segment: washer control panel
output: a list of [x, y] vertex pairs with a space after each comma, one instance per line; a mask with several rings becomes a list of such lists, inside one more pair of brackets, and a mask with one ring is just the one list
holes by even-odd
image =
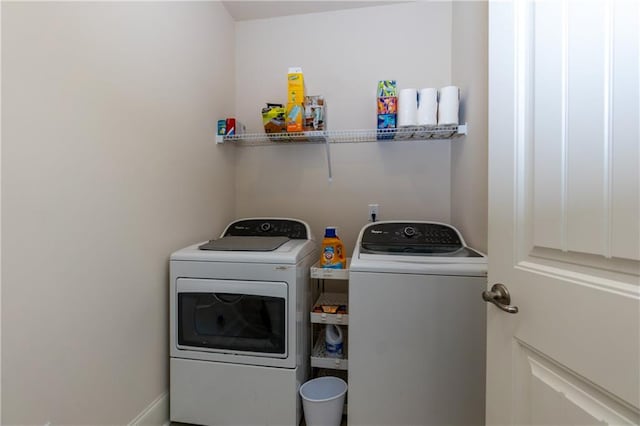
[[450, 226], [436, 223], [420, 222], [413, 223], [409, 222], [386, 222], [372, 225], [365, 229], [361, 242], [361, 248], [363, 252], [386, 254], [425, 254], [450, 253], [464, 248], [461, 237], [456, 229]]
[[307, 239], [309, 238], [305, 224], [299, 221], [284, 219], [258, 218], [260, 219], [245, 219], [234, 222], [228, 226], [223, 236], [270, 236], [268, 237], [283, 236], [292, 239]]

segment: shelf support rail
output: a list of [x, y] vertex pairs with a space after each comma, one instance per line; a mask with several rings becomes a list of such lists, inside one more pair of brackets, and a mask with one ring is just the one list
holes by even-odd
[[325, 135], [325, 142], [327, 159], [328, 173], [328, 180], [331, 185], [332, 182], [332, 168], [331, 163], [330, 148], [329, 137]]

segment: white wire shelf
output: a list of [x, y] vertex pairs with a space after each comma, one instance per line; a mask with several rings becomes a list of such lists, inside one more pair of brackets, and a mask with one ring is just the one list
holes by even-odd
[[456, 138], [467, 134], [467, 123], [459, 125], [425, 126], [404, 127], [393, 129], [371, 129], [349, 130], [313, 131], [294, 133], [275, 133], [271, 134], [261, 133], [248, 133], [230, 136], [224, 136], [223, 141], [233, 143], [239, 146], [257, 146], [323, 143], [327, 142], [332, 143], [382, 142], [428, 140], [443, 140]]

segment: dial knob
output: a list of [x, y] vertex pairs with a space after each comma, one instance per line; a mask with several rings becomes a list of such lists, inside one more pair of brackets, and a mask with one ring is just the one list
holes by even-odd
[[403, 232], [406, 237], [412, 237], [416, 234], [416, 230], [414, 227], [408, 226], [404, 228]]
[[271, 228], [271, 224], [269, 222], [265, 222], [260, 225], [260, 230], [264, 232], [266, 232], [270, 230]]

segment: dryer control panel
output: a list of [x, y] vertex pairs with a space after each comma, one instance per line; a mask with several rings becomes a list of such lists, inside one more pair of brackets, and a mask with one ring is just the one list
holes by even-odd
[[457, 230], [453, 227], [441, 224], [424, 222], [385, 222], [374, 224], [365, 229], [361, 241], [361, 251], [367, 253], [392, 254], [441, 254], [455, 252], [465, 247]]
[[232, 236], [264, 236], [273, 237], [280, 236], [287, 237], [291, 239], [307, 239], [309, 238], [305, 224], [299, 221], [284, 219], [258, 218], [256, 219], [245, 219], [234, 222], [229, 225], [224, 233], [223, 237]]

